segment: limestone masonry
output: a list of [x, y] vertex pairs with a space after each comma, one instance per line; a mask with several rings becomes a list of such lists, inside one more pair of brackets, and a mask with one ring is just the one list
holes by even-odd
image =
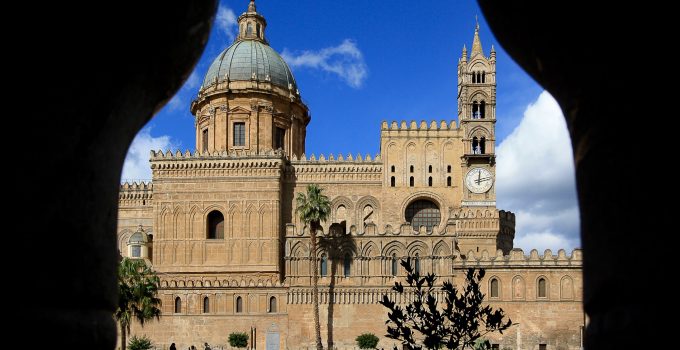
[[[582, 263], [581, 250], [537, 253], [513, 249], [515, 214], [496, 208], [495, 184], [496, 54], [493, 48], [486, 57], [476, 28], [470, 53], [464, 48], [458, 64], [458, 121], [383, 122], [380, 128], [380, 151], [373, 155], [317, 155], [305, 153], [306, 127], [312, 119], [288, 66], [266, 41], [266, 22], [251, 0], [246, 12], [239, 16], [239, 33], [235, 41], [214, 60], [190, 109], [195, 116], [196, 152], [151, 152], [152, 183], [121, 184], [119, 199], [118, 242], [121, 255], [149, 260], [161, 278], [162, 317], [141, 327], [133, 324], [132, 334], [145, 334], [164, 349], [174, 342], [179, 350], [208, 343], [215, 347], [228, 348], [227, 338], [230, 332], [242, 331], [255, 336], [254, 348], [263, 349], [313, 349], [314, 345], [310, 264], [320, 264], [320, 315], [324, 347], [330, 343], [338, 349], [356, 349], [355, 337], [369, 331], [381, 337], [379, 347], [390, 348], [398, 342], [385, 338], [387, 309], [377, 303], [380, 299], [405, 274], [397, 260], [410, 255], [422, 273], [434, 272], [443, 279], [462, 284], [466, 267], [484, 267], [487, 271], [483, 284], [488, 302], [504, 309], [516, 325], [505, 332], [488, 337], [497, 349], [580, 349], [585, 316], [582, 307]], [[309, 256], [309, 232], [295, 215], [294, 196], [312, 182], [320, 185], [332, 201], [332, 214], [319, 237], [335, 232], [349, 236], [356, 246], [328, 251], [321, 249], [317, 257]]]

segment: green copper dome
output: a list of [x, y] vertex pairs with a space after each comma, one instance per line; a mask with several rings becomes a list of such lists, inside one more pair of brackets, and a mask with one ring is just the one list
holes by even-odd
[[268, 45], [258, 40], [238, 40], [222, 52], [213, 62], [208, 70], [201, 87], [203, 89], [213, 84], [217, 81], [222, 82], [227, 80], [232, 81], [246, 81], [255, 80], [265, 82], [270, 82], [274, 85], [291, 90], [296, 93], [297, 87], [291, 71], [281, 56]]

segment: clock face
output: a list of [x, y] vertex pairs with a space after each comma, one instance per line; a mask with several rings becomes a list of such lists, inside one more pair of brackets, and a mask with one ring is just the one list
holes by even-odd
[[485, 193], [492, 187], [493, 183], [493, 177], [490, 171], [484, 168], [472, 168], [467, 174], [465, 178], [465, 185], [471, 192], [476, 193]]

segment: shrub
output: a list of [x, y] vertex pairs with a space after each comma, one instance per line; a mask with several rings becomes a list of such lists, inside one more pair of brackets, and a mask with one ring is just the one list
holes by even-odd
[[128, 345], [128, 350], [148, 350], [152, 348], [152, 344], [151, 340], [147, 337], [146, 336], [138, 337], [134, 335], [130, 338]]
[[248, 341], [248, 336], [246, 333], [242, 332], [235, 332], [230, 334], [228, 339], [229, 343], [232, 347], [240, 348], [244, 348], [247, 347]]
[[374, 349], [376, 348], [379, 341], [378, 337], [371, 333], [366, 333], [359, 335], [356, 339], [357, 345], [358, 345], [360, 349]]

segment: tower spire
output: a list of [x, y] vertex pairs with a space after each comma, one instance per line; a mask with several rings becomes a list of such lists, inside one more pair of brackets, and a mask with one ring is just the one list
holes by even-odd
[[250, 0], [250, 1], [247, 12], [250, 13], [255, 13], [256, 11], [256, 9], [255, 0]]
[[477, 54], [481, 54], [483, 57], [483, 51], [481, 42], [479, 36], [479, 24], [477, 21], [477, 16], [476, 18], [476, 24], [473, 41], [471, 53], [471, 55], [469, 56], [473, 57]]

